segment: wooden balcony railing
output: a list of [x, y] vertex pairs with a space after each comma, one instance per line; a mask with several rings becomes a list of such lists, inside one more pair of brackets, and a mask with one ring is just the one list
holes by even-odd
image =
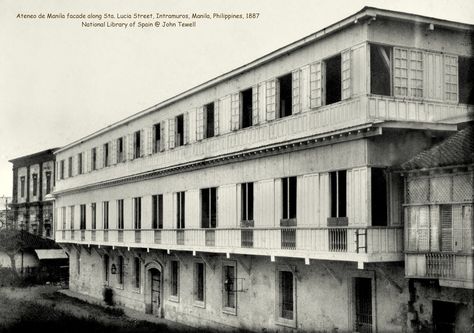
[[[403, 248], [403, 231], [401, 227], [356, 228], [352, 227], [333, 227], [325, 228], [295, 227], [249, 228], [244, 228], [188, 229], [164, 229], [156, 230], [148, 229], [136, 230], [132, 229], [122, 230], [95, 230], [96, 235], [94, 240], [91, 231], [77, 230], [57, 230], [56, 235], [56, 241], [60, 243], [74, 243], [95, 244], [103, 246], [125, 246], [145, 248], [152, 248], [212, 252], [235, 252], [253, 254], [261, 254], [276, 251], [280, 255], [318, 257], [317, 253], [322, 254], [321, 258], [335, 258], [343, 254], [353, 254], [368, 255], [378, 255], [379, 259], [386, 255], [391, 255], [392, 260], [401, 260]], [[78, 231], [84, 238], [74, 237]]]
[[474, 289], [473, 270], [473, 253], [439, 252], [428, 252], [422, 253], [411, 252], [406, 253], [405, 268], [405, 273], [407, 277], [414, 278], [422, 278], [439, 279], [440, 285]]

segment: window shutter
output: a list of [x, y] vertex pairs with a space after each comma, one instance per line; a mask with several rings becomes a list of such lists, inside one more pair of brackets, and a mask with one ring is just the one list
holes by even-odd
[[112, 165], [116, 164], [117, 154], [117, 148], [116, 144], [117, 140], [113, 140], [109, 142], [109, 155], [110, 153], [109, 160], [109, 164]]
[[196, 138], [198, 141], [203, 139], [204, 129], [204, 106], [202, 106], [197, 108], [196, 127]]
[[134, 135], [135, 134], [131, 133], [127, 135], [128, 158], [129, 160], [133, 160], [134, 158]]
[[145, 148], [146, 148], [145, 145], [147, 142], [147, 134], [145, 130], [146, 129], [141, 129], [140, 132], [140, 157], [142, 157], [144, 156], [146, 151]]
[[240, 93], [235, 93], [231, 95], [231, 130], [234, 131], [239, 129], [240, 121]]
[[99, 169], [103, 168], [104, 164], [103, 153], [103, 146], [101, 145], [97, 147], [96, 148], [96, 165], [97, 169]]
[[266, 117], [267, 121], [271, 121], [275, 119], [276, 115], [276, 79], [274, 79], [266, 82]]
[[418, 230], [418, 250], [421, 251], [429, 251], [429, 231], [430, 233], [429, 226], [429, 207], [427, 206], [419, 206], [418, 215], [418, 224], [417, 222]]
[[400, 48], [394, 48], [394, 96], [408, 96], [408, 50]]
[[310, 66], [306, 66], [302, 68], [301, 67], [300, 82], [300, 99], [301, 111], [303, 112], [309, 110], [310, 106]]
[[409, 55], [410, 53], [409, 74], [410, 79], [409, 82], [410, 92], [410, 96], [419, 98], [423, 97], [423, 55], [421, 51], [410, 50]]
[[187, 134], [188, 132], [188, 142], [191, 143], [192, 143], [196, 141], [196, 109], [194, 108], [188, 111], [189, 116], [188, 127]]
[[300, 90], [300, 71], [299, 69], [292, 72], [292, 114], [296, 114], [301, 112]]
[[217, 136], [219, 135], [219, 115], [220, 101], [218, 100], [217, 99], [214, 103], [214, 135]]
[[189, 139], [188, 130], [189, 132], [189, 113], [187, 112], [185, 112], [183, 116], [183, 143], [184, 145], [188, 143]]
[[351, 80], [351, 54], [350, 49], [346, 51], [341, 53], [341, 73], [342, 79], [341, 77], [342, 84], [341, 89], [342, 87], [342, 99], [345, 99], [350, 98], [351, 92], [351, 84], [350, 86]]
[[147, 155], [151, 155], [153, 151], [153, 127], [148, 127], [144, 130], [146, 130], [146, 147], [145, 154]]
[[440, 214], [441, 236], [441, 251], [453, 251], [452, 232], [452, 205], [440, 205]]
[[[453, 250], [457, 252], [462, 251], [463, 249], [463, 207], [460, 205], [454, 205], [452, 206], [453, 228]], [[471, 249], [465, 249], [469, 251]], [[470, 232], [467, 233], [470, 234]]]
[[259, 122], [259, 102], [258, 85], [256, 85], [252, 87], [252, 123], [253, 125], [257, 125]]
[[165, 144], [166, 142], [166, 121], [161, 121], [160, 126], [160, 148], [159, 146], [160, 151], [164, 151], [166, 146]]
[[85, 169], [84, 171], [88, 173], [89, 172], [91, 172], [91, 150], [89, 149], [87, 150], [86, 150], [84, 155], [85, 159]]
[[318, 107], [322, 105], [321, 100], [321, 62], [316, 62], [310, 65], [310, 108], [314, 108]]
[[168, 147], [171, 149], [175, 147], [175, 118], [172, 118], [168, 120]]
[[445, 99], [448, 101], [458, 102], [458, 60], [457, 56], [444, 55], [444, 70], [445, 76], [444, 74], [445, 88]]

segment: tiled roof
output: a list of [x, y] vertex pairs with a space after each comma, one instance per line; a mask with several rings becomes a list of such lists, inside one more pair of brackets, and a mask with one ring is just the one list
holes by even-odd
[[13, 237], [17, 238], [17, 239], [21, 240], [22, 248], [25, 249], [29, 248], [30, 249], [59, 249], [60, 247], [53, 240], [44, 238], [41, 237], [22, 230], [21, 230], [14, 233]]
[[474, 164], [474, 125], [471, 125], [454, 134], [435, 146], [427, 150], [420, 153], [400, 166], [405, 170], [419, 169], [423, 169], [459, 165]]

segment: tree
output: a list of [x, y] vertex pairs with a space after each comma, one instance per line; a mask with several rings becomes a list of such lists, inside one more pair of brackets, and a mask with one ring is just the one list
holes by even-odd
[[0, 252], [5, 252], [8, 256], [10, 258], [11, 266], [12, 271], [16, 277], [19, 277], [16, 267], [15, 257], [26, 245], [24, 240], [22, 236], [22, 232], [17, 230], [9, 229], [2, 229], [0, 232]]

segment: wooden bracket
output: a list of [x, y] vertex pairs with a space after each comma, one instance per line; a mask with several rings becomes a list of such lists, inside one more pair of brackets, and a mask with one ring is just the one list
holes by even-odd
[[236, 257], [237, 262], [243, 267], [247, 274], [248, 275], [252, 274], [251, 273], [252, 265], [252, 257], [248, 257], [248, 261], [246, 263], [245, 260], [242, 258], [244, 257]]
[[203, 255], [201, 254], [199, 254], [199, 257], [203, 260], [207, 267], [209, 267], [213, 272], [215, 269], [215, 264], [211, 263], [210, 260]]
[[293, 265], [292, 265], [285, 263], [285, 265], [288, 269], [289, 270], [294, 274], [298, 282], [301, 282], [302, 278], [300, 274], [297, 270], [295, 266]]
[[116, 247], [117, 252], [119, 252], [119, 254], [123, 257], [125, 257], [125, 253], [120, 247]]
[[333, 270], [326, 265], [327, 264], [322, 263], [322, 265], [332, 277], [333, 279], [339, 283], [339, 285], [342, 285], [342, 279], [339, 278]]
[[403, 292], [403, 288], [389, 276], [381, 269], [377, 267], [376, 269], [379, 274], [385, 279], [394, 287], [398, 290], [400, 294]]
[[96, 247], [92, 247], [92, 250], [97, 253], [100, 257], [103, 257], [104, 253], [105, 252], [101, 249]]
[[184, 264], [184, 262], [179, 255], [175, 252], [173, 252], [173, 254], [182, 266], [184, 266], [187, 270], [188, 266], [185, 262]]

